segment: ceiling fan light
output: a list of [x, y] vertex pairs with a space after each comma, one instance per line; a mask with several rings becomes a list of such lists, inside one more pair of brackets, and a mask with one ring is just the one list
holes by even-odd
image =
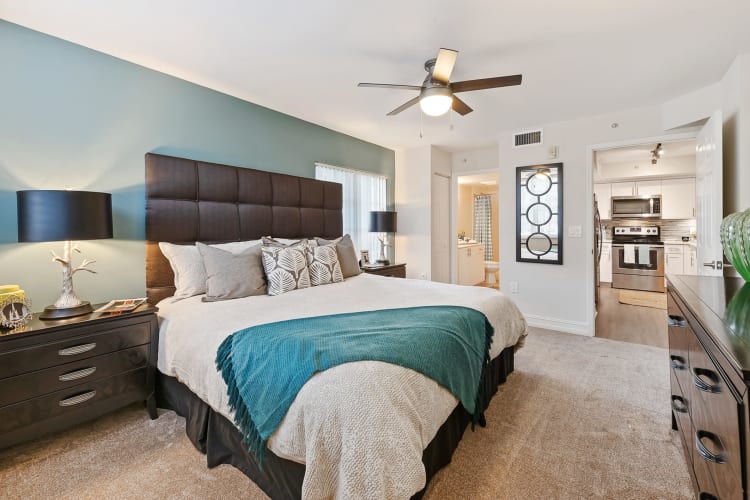
[[443, 87], [435, 87], [425, 89], [420, 100], [420, 107], [424, 113], [430, 116], [441, 116], [450, 110], [453, 100], [450, 90]]

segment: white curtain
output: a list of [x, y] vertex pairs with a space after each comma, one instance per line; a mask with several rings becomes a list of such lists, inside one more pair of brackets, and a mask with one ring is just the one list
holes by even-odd
[[379, 253], [379, 243], [376, 233], [369, 233], [370, 211], [386, 211], [386, 177], [380, 175], [318, 163], [316, 163], [316, 179], [340, 183], [343, 187], [343, 234], [350, 234], [354, 243], [358, 250], [370, 250], [370, 260], [372, 263]]

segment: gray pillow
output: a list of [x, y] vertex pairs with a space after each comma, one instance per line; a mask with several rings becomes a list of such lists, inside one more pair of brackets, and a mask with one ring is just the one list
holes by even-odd
[[197, 242], [196, 245], [202, 257], [207, 276], [206, 285], [206, 295], [202, 300], [207, 302], [231, 299], [265, 294], [267, 290], [261, 255], [262, 244], [255, 245], [238, 254], [216, 248]]
[[330, 245], [335, 244], [340, 266], [344, 277], [345, 278], [358, 275], [362, 272], [359, 266], [358, 260], [353, 242], [349, 234], [347, 234], [342, 237], [334, 240], [327, 240], [320, 238], [316, 238], [318, 245]]
[[262, 261], [268, 281], [268, 295], [279, 295], [293, 290], [306, 288], [310, 287], [310, 276], [307, 264], [307, 245], [300, 244], [292, 247], [275, 246], [263, 245], [262, 250]]

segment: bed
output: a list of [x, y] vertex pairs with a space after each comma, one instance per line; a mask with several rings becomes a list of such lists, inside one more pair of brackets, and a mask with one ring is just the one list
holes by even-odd
[[317, 374], [303, 387], [270, 442], [261, 468], [242, 442], [242, 435], [233, 422], [225, 385], [214, 364], [216, 349], [225, 337], [244, 327], [288, 319], [369, 310], [429, 305], [456, 305], [470, 307], [485, 314], [495, 330], [490, 365], [482, 381], [485, 395], [483, 409], [513, 369], [514, 350], [523, 343], [527, 324], [514, 304], [496, 290], [360, 274], [340, 283], [290, 292], [277, 296], [258, 296], [203, 304], [200, 296], [174, 301], [173, 273], [157, 243], [231, 242], [257, 239], [267, 234], [282, 238], [319, 237], [331, 239], [342, 235], [341, 185], [288, 175], [153, 154], [146, 154], [146, 273], [148, 302], [159, 305], [160, 333], [157, 391], [158, 406], [175, 411], [186, 418], [186, 433], [198, 450], [206, 454], [209, 468], [226, 462], [241, 470], [272, 498], [367, 497], [420, 498], [433, 474], [448, 464], [471, 418], [451, 393], [423, 375], [408, 369], [375, 361], [350, 362]]

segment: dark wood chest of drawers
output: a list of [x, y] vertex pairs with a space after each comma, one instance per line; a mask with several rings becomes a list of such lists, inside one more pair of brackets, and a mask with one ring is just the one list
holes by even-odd
[[671, 403], [674, 429], [680, 434], [686, 460], [691, 473], [697, 498], [704, 500], [719, 499], [747, 499], [749, 418], [748, 385], [750, 381], [750, 287], [737, 278], [719, 278], [669, 275], [668, 309]]
[[115, 316], [93, 314], [67, 320], [42, 322], [36, 316], [27, 327], [11, 331], [0, 330], [0, 448], [35, 438], [47, 433], [58, 431], [137, 401], [146, 401], [151, 418], [156, 418], [154, 391], [156, 362], [158, 353], [158, 326], [154, 307], [144, 305], [133, 312]]

